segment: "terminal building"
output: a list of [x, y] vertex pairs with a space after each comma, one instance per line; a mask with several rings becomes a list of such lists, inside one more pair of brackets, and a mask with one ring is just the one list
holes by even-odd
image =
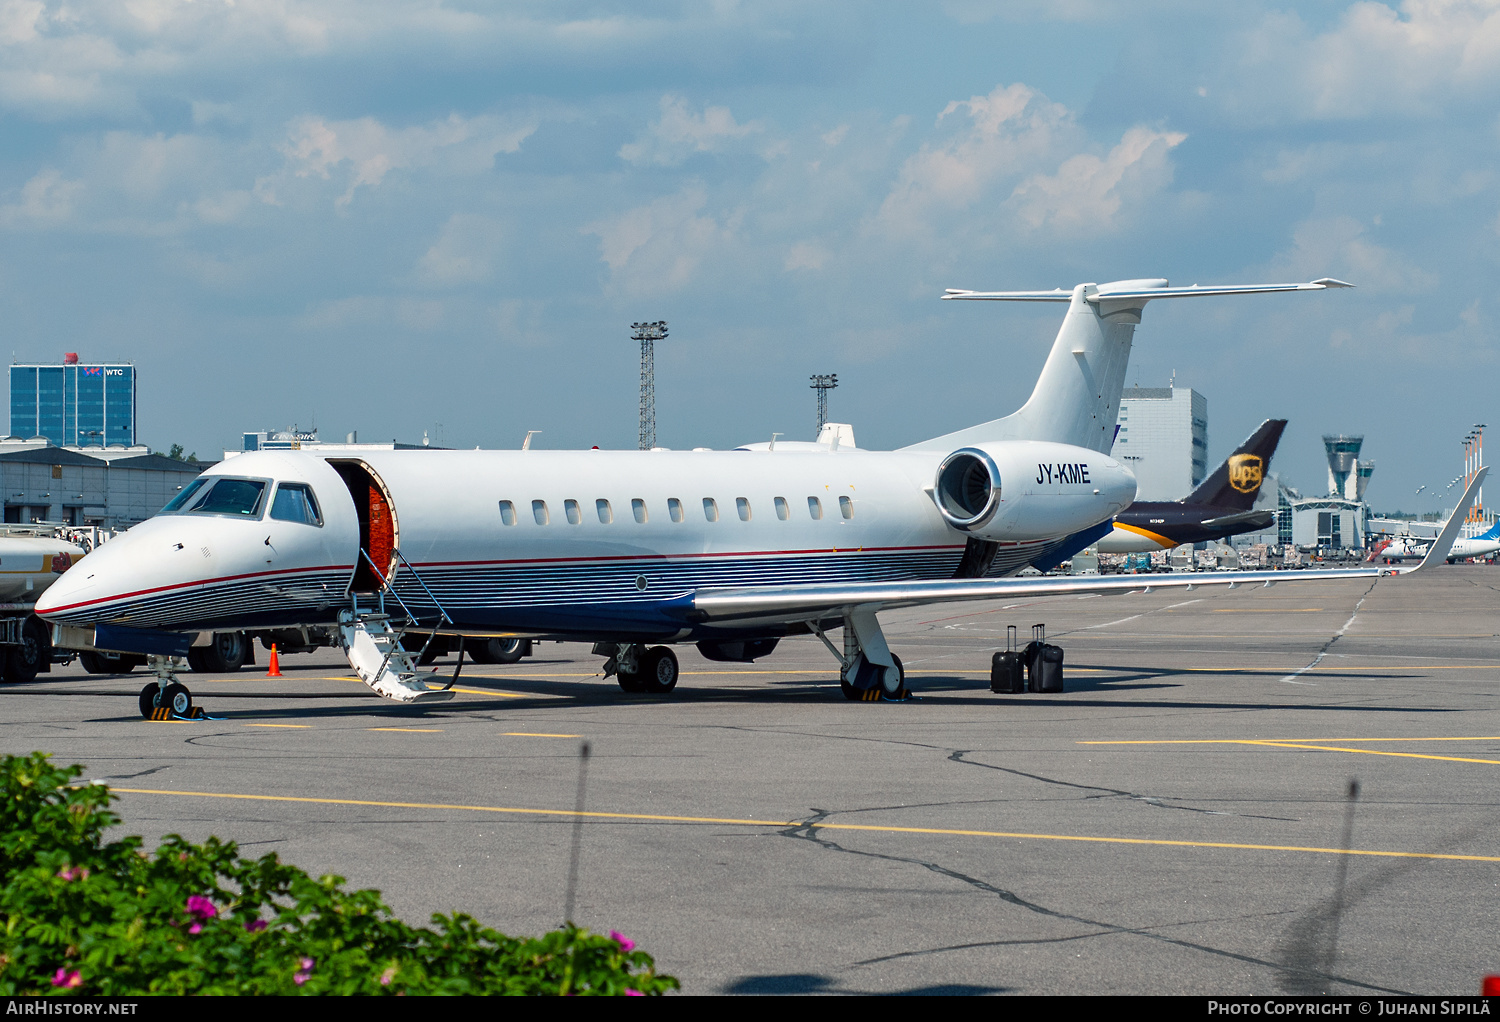
[[60, 447], [133, 447], [136, 443], [136, 368], [128, 363], [80, 363], [76, 353], [67, 353], [62, 363], [15, 363], [10, 368], [10, 436], [31, 439], [43, 438]]
[[99, 527], [114, 530], [125, 529], [156, 514], [183, 486], [210, 465], [203, 462], [187, 462], [169, 458], [140, 447], [105, 449], [56, 446], [45, 440], [0, 437], [0, 494], [3, 498], [3, 522], [10, 524], [41, 523]]
[[1134, 473], [1138, 482], [1137, 499], [1144, 501], [1179, 500], [1189, 495], [1206, 477], [1208, 470], [1207, 400], [1205, 396], [1189, 388], [1136, 388], [1124, 389], [1119, 409], [1117, 432], [1111, 455]]

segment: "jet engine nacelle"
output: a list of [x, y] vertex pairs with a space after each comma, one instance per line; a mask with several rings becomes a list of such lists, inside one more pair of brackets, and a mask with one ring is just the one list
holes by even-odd
[[1091, 528], [1127, 508], [1135, 498], [1136, 480], [1129, 470], [1104, 454], [1076, 446], [1042, 442], [993, 442], [962, 448], [944, 458], [937, 471], [933, 496], [942, 517], [951, 527], [982, 540], [1015, 542], [1057, 538]]

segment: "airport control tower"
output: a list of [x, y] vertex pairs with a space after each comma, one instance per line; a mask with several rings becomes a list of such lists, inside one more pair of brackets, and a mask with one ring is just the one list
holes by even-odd
[[1363, 435], [1323, 435], [1329, 466], [1329, 494], [1351, 500], [1359, 499], [1357, 495], [1360, 489], [1358, 481], [1357, 466], [1363, 439]]

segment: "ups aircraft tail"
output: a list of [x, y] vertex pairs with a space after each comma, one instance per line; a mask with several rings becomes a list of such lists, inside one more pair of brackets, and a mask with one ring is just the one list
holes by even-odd
[[1182, 502], [1245, 510], [1249, 510], [1254, 504], [1287, 420], [1273, 419], [1266, 421], [1248, 438], [1198, 487]]
[[1319, 290], [1354, 286], [1328, 277], [1307, 283], [1171, 288], [1165, 279], [1124, 280], [1105, 284], [1080, 283], [1070, 291], [983, 292], [949, 289], [944, 300], [1035, 301], [1069, 304], [1063, 322], [1029, 401], [1010, 415], [912, 445], [907, 450], [949, 450], [978, 443], [1014, 440], [1049, 441], [1074, 445], [1107, 454], [1111, 449], [1134, 331], [1146, 302], [1163, 298]]

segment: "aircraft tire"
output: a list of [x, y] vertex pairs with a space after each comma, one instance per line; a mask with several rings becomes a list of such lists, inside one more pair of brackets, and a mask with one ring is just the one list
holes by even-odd
[[680, 673], [678, 660], [671, 648], [664, 646], [649, 648], [641, 659], [641, 668], [642, 690], [648, 694], [663, 695], [672, 691], [676, 686]]
[[530, 639], [492, 639], [489, 644], [492, 658], [490, 662], [498, 664], [513, 664], [530, 655], [532, 651], [532, 645]]
[[139, 698], [139, 706], [142, 718], [149, 718], [156, 707], [156, 699], [159, 689], [157, 682], [151, 682], [142, 689]]
[[209, 669], [205, 655], [206, 647], [191, 647], [186, 657], [189, 669], [196, 673], [208, 673]]
[[[898, 671], [899, 678], [895, 692], [889, 691], [884, 687], [878, 666], [872, 664], [861, 655], [859, 662], [852, 672], [841, 674], [840, 683], [842, 693], [849, 701], [902, 701], [910, 697], [905, 685], [904, 667], [899, 657], [892, 655]], [[847, 673], [854, 674], [855, 682], [848, 681]]]
[[241, 632], [215, 633], [209, 646], [202, 647], [202, 660], [208, 671], [215, 673], [232, 673], [237, 671], [246, 663], [249, 653], [249, 639]]
[[167, 707], [175, 714], [183, 716], [189, 715], [193, 707], [191, 694], [186, 687], [178, 683], [174, 683], [167, 686], [163, 692], [160, 705]]
[[634, 694], [638, 694], [645, 691], [644, 679], [642, 674], [635, 672], [618, 671], [615, 676], [622, 691]]

